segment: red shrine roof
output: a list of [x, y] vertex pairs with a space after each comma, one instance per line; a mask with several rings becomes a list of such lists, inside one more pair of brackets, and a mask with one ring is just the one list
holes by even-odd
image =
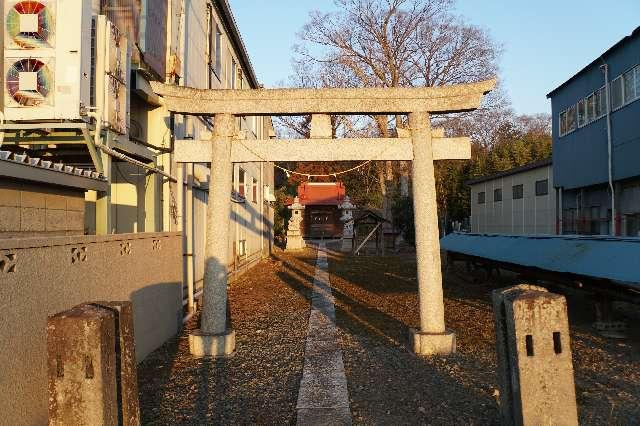
[[298, 196], [301, 204], [306, 205], [338, 205], [342, 203], [345, 197], [345, 188], [342, 182], [323, 183], [311, 182], [305, 182], [298, 186]]

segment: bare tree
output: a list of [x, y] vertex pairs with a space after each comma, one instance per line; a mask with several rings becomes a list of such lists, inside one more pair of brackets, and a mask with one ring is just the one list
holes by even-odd
[[[296, 73], [292, 81], [296, 85], [306, 87], [407, 87], [436, 86], [477, 81], [496, 76], [500, 49], [485, 30], [470, 24], [454, 14], [453, 0], [335, 0], [336, 11], [331, 13], [312, 12], [309, 21], [299, 33], [300, 42], [295, 48], [294, 62]], [[382, 137], [390, 137], [394, 126], [401, 127], [406, 121], [405, 117], [376, 116], [356, 127], [347, 117], [337, 120], [336, 125], [341, 125], [353, 132], [373, 133]], [[398, 174], [407, 175], [409, 169], [406, 164], [394, 165], [390, 162], [377, 164], [378, 182], [385, 210], [389, 214], [389, 198], [393, 180]], [[297, 126], [296, 132], [308, 130], [308, 123]], [[284, 120], [284, 125], [291, 126], [291, 120]]]

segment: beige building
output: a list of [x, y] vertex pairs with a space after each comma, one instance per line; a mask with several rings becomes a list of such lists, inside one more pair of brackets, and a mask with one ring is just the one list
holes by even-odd
[[[257, 89], [259, 85], [227, 0], [160, 1], [136, 0], [68, 0], [63, 8], [53, 1], [47, 3], [50, 18], [33, 24], [47, 27], [33, 29], [51, 35], [51, 39], [27, 39], [20, 33], [3, 32], [3, 67], [20, 77], [17, 91], [8, 84], [0, 102], [0, 149], [8, 155], [20, 154], [97, 173], [106, 179], [106, 190], [87, 190], [85, 194], [84, 234], [111, 234], [174, 231], [183, 232], [185, 302], [193, 312], [193, 301], [187, 294], [197, 294], [203, 278], [206, 207], [210, 172], [208, 164], [181, 164], [174, 161], [174, 140], [209, 139], [214, 119], [171, 114], [164, 108], [162, 100], [151, 89], [149, 82], [156, 81], [198, 88]], [[273, 163], [235, 163], [234, 200], [229, 247], [233, 259], [230, 271], [233, 276], [247, 269], [269, 252], [272, 242], [273, 208], [269, 205], [273, 192]], [[242, 117], [237, 124], [241, 137], [267, 139], [274, 135], [270, 117]], [[21, 21], [20, 11], [7, 4], [2, 11], [8, 19]], [[25, 61], [29, 67], [41, 67], [34, 84], [26, 78]], [[25, 98], [23, 88], [37, 91], [33, 98]], [[63, 82], [71, 83], [62, 94]], [[68, 57], [69, 50], [77, 53]]]
[[475, 179], [467, 182], [471, 189], [471, 233], [481, 233], [523, 235], [543, 235], [556, 233], [556, 199], [553, 184], [552, 162], [548, 159], [512, 169], [501, 173]]
[[[97, 300], [131, 300], [134, 307], [134, 327], [138, 362], [178, 332], [180, 322], [193, 313], [202, 287], [206, 230], [206, 207], [210, 177], [209, 164], [178, 164], [174, 158], [175, 139], [208, 139], [214, 121], [168, 113], [160, 98], [151, 90], [150, 81], [204, 88], [257, 89], [259, 85], [226, 0], [48, 0], [42, 19], [21, 18], [15, 2], [0, 2], [4, 21], [21, 23], [0, 30], [0, 64], [3, 93], [0, 99], [0, 268], [0, 305], [7, 307], [0, 321], [0, 364], [6, 367], [0, 375], [0, 392], [10, 397], [0, 399], [0, 413], [23, 424], [47, 424], [47, 396], [46, 316], [68, 309], [77, 304]], [[272, 240], [273, 163], [235, 163], [233, 204], [228, 245], [232, 278], [247, 270], [270, 251]], [[274, 134], [270, 117], [238, 119], [238, 128], [242, 137], [267, 139]]]

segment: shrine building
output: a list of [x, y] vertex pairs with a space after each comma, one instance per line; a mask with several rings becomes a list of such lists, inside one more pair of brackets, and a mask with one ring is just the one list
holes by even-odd
[[344, 184], [340, 182], [321, 183], [317, 182], [305, 182], [298, 186], [298, 196], [300, 204], [305, 205], [304, 218], [302, 224], [302, 234], [304, 238], [316, 239], [319, 238], [341, 238], [343, 233], [343, 224], [340, 219], [342, 214], [338, 206], [343, 202], [346, 193]]

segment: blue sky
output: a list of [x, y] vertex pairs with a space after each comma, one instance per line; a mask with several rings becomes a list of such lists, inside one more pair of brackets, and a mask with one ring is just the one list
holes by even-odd
[[[542, 112], [550, 112], [550, 104], [546, 97], [547, 93], [570, 77], [616, 42], [640, 25], [640, 0], [613, 0], [609, 2], [589, 0], [457, 0], [456, 12], [469, 22], [487, 29], [495, 41], [503, 45], [504, 51], [501, 62], [501, 77], [516, 112], [523, 114]], [[296, 34], [308, 19], [309, 12], [317, 9], [327, 11], [334, 9], [333, 0], [229, 0], [259, 80], [267, 87], [273, 87], [286, 80], [291, 73], [291, 46], [297, 42]]]

